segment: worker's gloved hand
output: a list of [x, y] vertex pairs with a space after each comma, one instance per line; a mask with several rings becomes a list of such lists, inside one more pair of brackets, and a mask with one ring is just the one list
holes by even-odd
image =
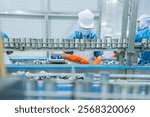
[[63, 51], [67, 54], [73, 54], [73, 51]]
[[66, 54], [65, 52], [62, 52], [62, 58], [67, 59], [70, 54]]
[[117, 54], [114, 54], [109, 57], [111, 58], [117, 58]]
[[124, 53], [124, 51], [122, 50], [118, 50], [113, 52], [115, 53], [109, 57], [112, 58], [118, 58], [120, 56], [118, 55], [123, 55]]
[[103, 58], [105, 58], [105, 56], [98, 56], [93, 62], [92, 64], [100, 64], [101, 63]]
[[73, 62], [76, 62], [82, 64], [89, 64], [89, 62], [85, 59], [79, 56], [75, 55], [67, 54], [63, 52], [62, 55], [63, 58]]

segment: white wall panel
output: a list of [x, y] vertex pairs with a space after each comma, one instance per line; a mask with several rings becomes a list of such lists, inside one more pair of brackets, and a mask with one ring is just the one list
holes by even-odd
[[43, 1], [45, 0], [0, 0], [0, 10], [22, 10], [31, 11], [29, 10], [36, 11], [43, 11], [44, 10], [44, 6]]
[[139, 17], [141, 15], [145, 14], [149, 14], [150, 16], [150, 6], [149, 8], [150, 4], [150, 0], [138, 0], [139, 2], [138, 16]]
[[50, 0], [50, 11], [55, 12], [78, 12], [82, 10], [87, 9], [87, 8], [93, 10], [93, 11], [97, 11], [98, 6], [97, 2], [98, 4], [98, 0]]
[[[49, 22], [50, 31], [49, 36], [49, 37], [54, 38], [64, 38], [68, 35], [74, 31], [79, 28], [78, 22], [78, 18], [60, 18], [62, 19], [56, 18], [51, 18]], [[95, 19], [95, 24], [97, 23]]]
[[16, 16], [2, 16], [4, 17], [0, 17], [0, 27], [1, 31], [2, 31], [8, 34], [10, 38], [11, 37], [26, 37], [30, 38], [28, 37], [37, 38], [42, 38], [44, 34], [44, 25], [43, 18], [35, 17], [34, 18], [32, 17], [18, 16], [20, 17]]

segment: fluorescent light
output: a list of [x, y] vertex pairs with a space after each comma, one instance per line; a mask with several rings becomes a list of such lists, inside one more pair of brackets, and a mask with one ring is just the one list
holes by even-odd
[[4, 14], [8, 14], [7, 10], [6, 12], [5, 10]]
[[18, 14], [22, 14], [23, 12], [24, 11], [17, 10], [16, 13]]
[[109, 0], [109, 3], [116, 4], [118, 1], [119, 0]]
[[106, 22], [102, 22], [101, 24], [102, 26], [106, 26], [108, 24]]

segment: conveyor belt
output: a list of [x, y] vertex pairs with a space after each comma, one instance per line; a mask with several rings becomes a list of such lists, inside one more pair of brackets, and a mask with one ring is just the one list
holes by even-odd
[[[15, 61], [25, 61], [38, 60], [47, 60], [47, 58], [10, 58], [10, 60]], [[109, 60], [107, 61], [118, 60], [116, 58], [104, 58], [101, 60], [105, 61]]]
[[10, 60], [15, 61], [28, 61], [41, 60], [47, 60], [47, 58], [10, 58]]
[[143, 70], [147, 69], [150, 70], [150, 66], [124, 66], [120, 65], [116, 66], [106, 65], [108, 66], [102, 65], [55, 65], [51, 64], [53, 65], [29, 65], [27, 66], [23, 65], [25, 66], [20, 65], [16, 66], [18, 65], [7, 65], [6, 68], [9, 69], [57, 69], [55, 68], [60, 69], [70, 69], [72, 68], [77, 69], [75, 68], [80, 69], [85, 69], [83, 68], [90, 69], [139, 69]]
[[37, 74], [41, 72], [42, 71], [44, 71], [48, 73], [58, 73], [56, 74], [65, 73], [71, 73], [69, 74], [78, 73], [88, 73], [97, 74], [97, 73], [101, 74], [105, 73], [114, 74], [145, 74], [149, 75], [150, 73], [150, 66], [134, 66], [112, 65], [73, 65], [65, 64], [57, 65], [52, 64], [48, 65], [8, 65], [6, 66], [8, 73], [9, 74], [13, 73], [17, 73], [18, 71], [25, 72], [35, 73]]

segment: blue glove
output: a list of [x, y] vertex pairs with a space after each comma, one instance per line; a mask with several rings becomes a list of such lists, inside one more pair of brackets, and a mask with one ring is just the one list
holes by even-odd
[[96, 57], [100, 56], [104, 54], [103, 51], [94, 51], [94, 56]]
[[8, 35], [2, 32], [0, 32], [0, 34], [2, 37], [2, 38], [6, 39], [7, 38], [8, 39], [9, 38]]
[[145, 51], [147, 52], [141, 52], [140, 55], [140, 59], [141, 59], [138, 64], [149, 64], [150, 62], [150, 51]]

